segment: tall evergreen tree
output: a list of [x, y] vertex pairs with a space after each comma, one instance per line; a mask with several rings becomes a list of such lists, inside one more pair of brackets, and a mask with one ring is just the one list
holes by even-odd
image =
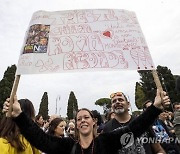
[[144, 97], [145, 101], [147, 99], [154, 100], [154, 99], [156, 92], [156, 86], [153, 78], [152, 71], [146, 70], [147, 71], [142, 70], [137, 72], [139, 73], [141, 77], [140, 78], [140, 82], [139, 86], [140, 84], [145, 95], [145, 99]]
[[176, 85], [177, 96], [177, 100], [175, 100], [180, 102], [180, 76], [178, 75], [173, 76], [175, 77]]
[[68, 119], [74, 119], [76, 112], [77, 114], [78, 109], [78, 105], [77, 100], [73, 91], [71, 91], [69, 97], [68, 101], [67, 114]]
[[40, 105], [39, 112], [38, 114], [40, 114], [44, 117], [42, 118], [46, 120], [48, 119], [48, 110], [49, 112], [48, 107], [48, 96], [47, 92], [44, 92], [43, 96], [42, 97]]
[[12, 65], [11, 67], [8, 67], [4, 74], [3, 78], [0, 82], [0, 119], [2, 115], [2, 110], [3, 104], [6, 99], [6, 98], [10, 97], [11, 92], [15, 77], [16, 67], [16, 65]]
[[171, 70], [166, 67], [158, 66], [157, 68], [158, 74], [160, 77], [161, 82], [163, 86], [163, 88], [168, 94], [170, 98], [172, 103], [178, 100], [176, 86], [176, 82], [174, 77], [172, 73], [171, 74]]
[[176, 82], [176, 89], [179, 95], [180, 91], [180, 76], [178, 75], [174, 75]]
[[135, 98], [135, 102], [136, 106], [138, 109], [142, 109], [143, 105], [142, 107], [143, 103], [144, 101], [145, 103], [145, 98], [146, 100], [145, 96], [142, 86], [141, 87], [140, 83], [136, 82]]
[[[171, 72], [171, 70], [164, 66], [157, 66], [157, 72], [161, 83], [163, 88], [168, 94], [170, 98], [172, 103], [176, 101], [180, 101], [179, 99], [179, 95], [176, 88], [176, 83], [175, 78]], [[141, 76], [140, 80], [141, 80], [139, 84], [140, 85], [142, 86], [142, 89], [145, 95], [145, 100], [150, 99], [150, 100], [154, 100], [156, 92], [156, 87], [153, 76], [152, 75], [152, 71], [146, 71], [140, 70], [142, 71], [138, 71], [139, 75]], [[141, 96], [135, 96], [136, 98]], [[141, 104], [140, 106], [142, 106]]]

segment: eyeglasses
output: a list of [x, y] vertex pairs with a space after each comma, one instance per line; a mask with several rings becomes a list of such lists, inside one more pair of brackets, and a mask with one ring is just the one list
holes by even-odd
[[115, 97], [116, 96], [123, 96], [125, 95], [121, 92], [115, 92], [117, 93], [112, 93], [110, 96], [111, 99]]

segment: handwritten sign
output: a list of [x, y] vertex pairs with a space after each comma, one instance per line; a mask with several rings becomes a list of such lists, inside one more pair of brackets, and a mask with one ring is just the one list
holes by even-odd
[[22, 74], [66, 72], [76, 71], [111, 70], [125, 69], [146, 70], [151, 70], [155, 68], [147, 45], [136, 16], [134, 12], [123, 10], [115, 10], [101, 9], [99, 10], [75, 10], [54, 12], [38, 11], [33, 14], [28, 30], [26, 33], [25, 40], [18, 63], [17, 73], [18, 75]]

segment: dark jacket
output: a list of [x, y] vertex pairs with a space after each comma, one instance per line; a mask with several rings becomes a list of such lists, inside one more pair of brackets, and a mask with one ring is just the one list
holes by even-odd
[[[148, 108], [145, 112], [135, 119], [127, 126], [108, 133], [104, 133], [95, 138], [87, 149], [82, 149], [79, 143], [77, 143], [76, 150], [75, 154], [81, 154], [83, 150], [83, 154], [92, 154], [90, 153], [99, 154], [112, 154], [116, 153], [117, 150], [127, 145], [122, 139], [121, 141], [122, 138], [133, 134], [134, 139], [135, 138], [139, 136], [148, 129], [148, 128], [154, 121], [160, 113], [162, 111], [153, 106], [152, 104], [152, 106]], [[48, 135], [41, 129], [29, 118], [22, 112], [19, 116], [14, 119], [14, 120], [20, 129], [21, 133], [26, 137], [29, 142], [37, 148], [46, 153], [53, 154], [70, 154], [73, 146], [76, 142], [71, 138], [60, 138], [53, 136]]]

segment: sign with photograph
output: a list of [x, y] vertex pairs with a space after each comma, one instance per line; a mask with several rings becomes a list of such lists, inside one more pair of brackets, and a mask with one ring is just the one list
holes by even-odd
[[50, 73], [54, 73], [78, 71], [105, 71], [125, 69], [127, 70], [131, 69], [138, 70], [151, 70], [155, 68], [147, 45], [135, 13], [130, 11], [122, 10], [96, 9], [98, 10], [73, 10], [52, 12], [40, 11], [34, 13], [25, 36], [25, 39], [19, 59], [18, 63], [17, 72], [18, 75], [23, 74]]

